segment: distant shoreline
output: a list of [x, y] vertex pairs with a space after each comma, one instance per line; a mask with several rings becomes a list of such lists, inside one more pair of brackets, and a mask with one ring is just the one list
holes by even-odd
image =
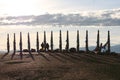
[[[111, 46], [111, 52], [114, 52], [119, 54], [120, 52], [120, 47], [119, 49], [120, 45], [114, 45], [116, 46]], [[0, 50], [0, 54], [1, 54], [4, 53], [2, 54], [6, 53], [7, 50]], [[90, 46], [89, 48], [91, 51], [94, 50], [95, 46]], [[85, 47], [81, 47], [80, 50], [85, 50]], [[13, 51], [14, 50], [10, 50], [11, 54]], [[19, 51], [19, 49], [16, 50]], [[57, 47], [56, 49], [58, 49]], [[54, 48], [54, 50], [55, 50], [55, 49]]]

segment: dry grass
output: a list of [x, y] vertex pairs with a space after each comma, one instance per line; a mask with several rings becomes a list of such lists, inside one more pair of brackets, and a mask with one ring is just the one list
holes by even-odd
[[[9, 55], [3, 59], [0, 59], [0, 80], [120, 80], [120, 75], [119, 77], [120, 71], [120, 57], [118, 56], [110, 56], [102, 55], [84, 54], [72, 54], [50, 53], [41, 53], [45, 55], [45, 57], [44, 57], [40, 55], [34, 55], [35, 59], [35, 61], [32, 60], [28, 55], [24, 55], [24, 56], [23, 60], [19, 60], [19, 56], [17, 54], [14, 59], [15, 60], [10, 60], [10, 55]], [[48, 60], [46, 59], [47, 57], [48, 59]]]

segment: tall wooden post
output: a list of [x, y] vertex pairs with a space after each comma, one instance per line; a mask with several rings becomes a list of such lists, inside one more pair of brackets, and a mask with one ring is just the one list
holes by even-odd
[[7, 50], [8, 54], [10, 51], [10, 47], [9, 38], [9, 34], [7, 34]]
[[28, 50], [31, 58], [34, 60], [34, 58], [31, 52], [30, 40], [30, 37], [28, 32]]
[[14, 36], [13, 45], [13, 53], [11, 58], [12, 60], [16, 52], [16, 39], [15, 34], [14, 32]]
[[87, 54], [89, 50], [88, 47], [88, 30], [86, 30], [86, 52]]
[[14, 39], [13, 44], [14, 54], [16, 51], [16, 37], [14, 32]]
[[101, 52], [100, 45], [100, 38], [99, 31], [98, 29], [97, 38], [97, 43], [96, 41], [97, 44], [96, 49], [97, 53], [100, 53]]
[[59, 47], [61, 53], [62, 51], [62, 38], [61, 29], [60, 31], [59, 42]]
[[23, 58], [22, 47], [22, 33], [20, 31], [20, 40], [19, 44], [20, 52], [20, 58], [22, 59]]
[[37, 31], [37, 35], [36, 42], [37, 52], [39, 52], [39, 35]]
[[77, 30], [77, 52], [79, 52], [79, 30]]
[[51, 50], [53, 53], [53, 31], [51, 31]]
[[110, 31], [108, 31], [108, 53], [110, 54], [111, 53], [110, 44]]
[[6, 53], [0, 58], [2, 59], [6, 56], [7, 56], [10, 51], [10, 47], [9, 38], [9, 34], [7, 34], [7, 53]]
[[29, 53], [31, 51], [30, 46], [31, 48], [30, 44], [30, 41], [29, 32], [28, 35], [28, 47]]
[[46, 52], [46, 32], [44, 30], [44, 46]]
[[98, 29], [97, 40], [97, 47], [99, 50], [100, 40], [99, 31]]
[[66, 51], [69, 52], [69, 32], [67, 30], [67, 34], [66, 45]]

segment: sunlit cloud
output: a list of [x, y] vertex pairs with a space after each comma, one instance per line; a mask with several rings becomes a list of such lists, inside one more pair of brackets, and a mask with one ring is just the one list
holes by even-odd
[[41, 15], [37, 15], [21, 16], [13, 16], [1, 17], [0, 20], [0, 25], [46, 25], [44, 24], [53, 25], [83, 25], [87, 26], [87, 25], [89, 26], [90, 25], [103, 26], [101, 25], [106, 26], [118, 26], [120, 25], [119, 21], [120, 23], [120, 8], [118, 9], [103, 10], [93, 11], [86, 11], [73, 13], [65, 14], [61, 13], [57, 14], [59, 13], [55, 14], [49, 14], [49, 13]]

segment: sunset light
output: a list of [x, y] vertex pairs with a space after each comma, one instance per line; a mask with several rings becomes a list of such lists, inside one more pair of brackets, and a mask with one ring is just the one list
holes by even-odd
[[0, 80], [120, 80], [120, 0], [0, 0]]

